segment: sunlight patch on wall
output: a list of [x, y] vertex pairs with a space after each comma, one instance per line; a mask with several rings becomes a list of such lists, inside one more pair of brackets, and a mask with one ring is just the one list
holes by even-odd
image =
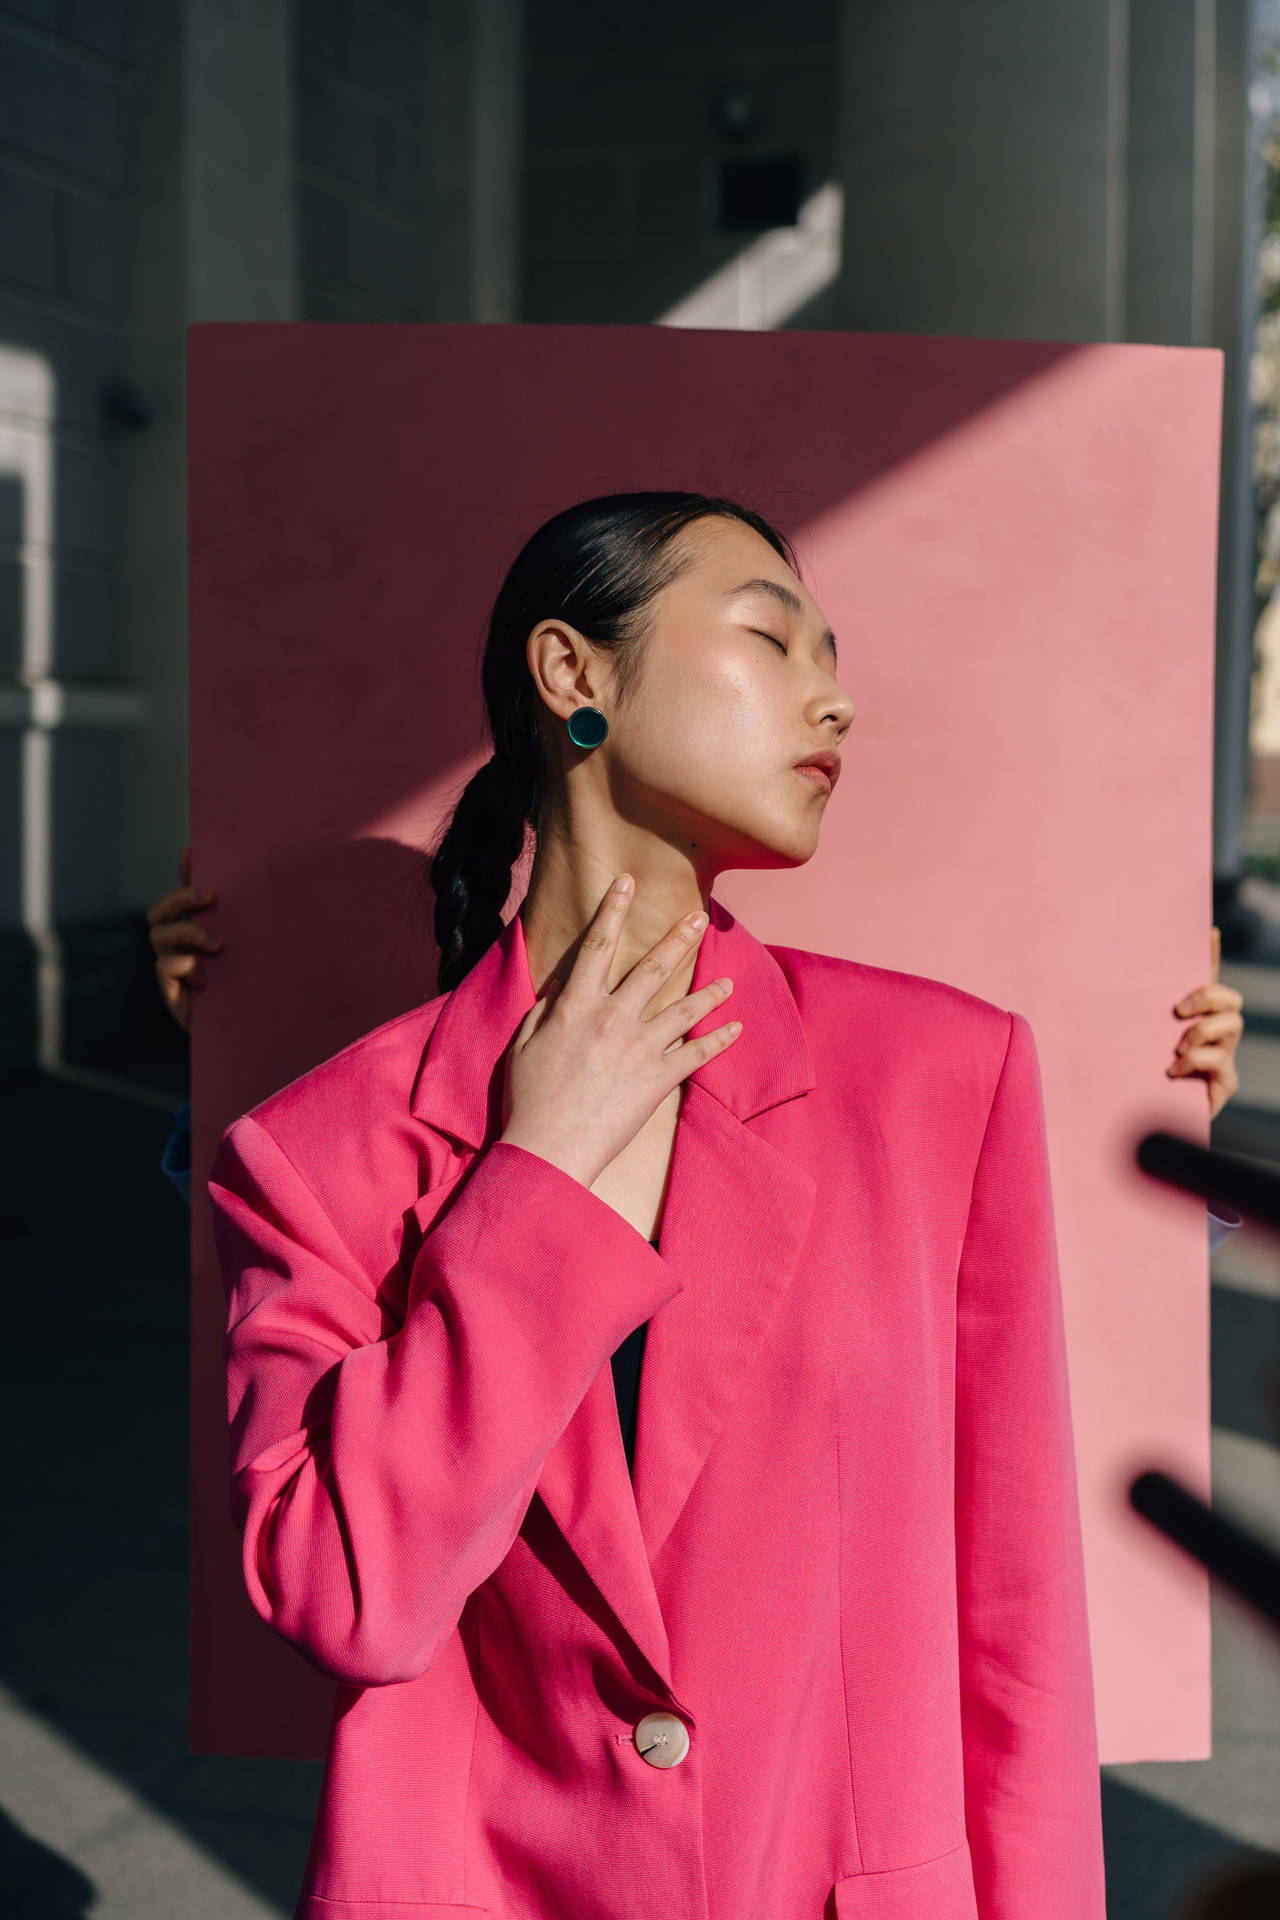
[[657, 324], [684, 327], [765, 330], [780, 327], [808, 302], [836, 280], [840, 271], [844, 189], [836, 182], [826, 182], [802, 204], [799, 225], [765, 232], [722, 268], [657, 318]]

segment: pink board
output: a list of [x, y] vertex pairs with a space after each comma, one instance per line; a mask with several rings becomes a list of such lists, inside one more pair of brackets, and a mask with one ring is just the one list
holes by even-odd
[[191, 1747], [196, 1752], [322, 1756], [334, 1688], [251, 1612], [228, 1508], [221, 1344], [224, 1308], [204, 1181], [219, 1135], [236, 1115], [361, 1034], [435, 992], [434, 949], [410, 902], [423, 846], [486, 751], [476, 668], [490, 603], [513, 556], [541, 520], [573, 501], [613, 489], [674, 487], [733, 493], [796, 537], [806, 582], [840, 638], [842, 681], [858, 708], [818, 855], [803, 869], [724, 875], [715, 893], [758, 937], [940, 978], [1026, 1015], [1039, 1047], [1059, 1231], [1102, 1758], [1106, 1762], [1210, 1756], [1210, 1625], [1208, 1579], [1127, 1509], [1132, 1474], [1158, 1464], [1209, 1496], [1208, 1277], [1205, 1205], [1158, 1189], [1132, 1168], [1132, 1141], [1151, 1125], [1209, 1139], [1204, 1082], [1165, 1080], [1176, 998], [1208, 975], [1215, 562], [1222, 360], [1216, 351], [793, 331], [756, 333], [648, 327], [202, 324], [189, 329], [193, 881], [220, 895], [208, 922], [225, 942], [193, 1018], [193, 1557]]

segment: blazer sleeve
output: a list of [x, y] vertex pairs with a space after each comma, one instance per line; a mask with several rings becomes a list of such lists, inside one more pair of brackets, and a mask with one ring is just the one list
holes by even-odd
[[1061, 1295], [1039, 1068], [1033, 1033], [1025, 1017], [1012, 1012], [1006, 1051], [978, 1160], [958, 1275], [956, 1386], [956, 1529], [961, 1703], [966, 1820], [980, 1920], [1106, 1920], [1099, 1770], [1083, 1558]]
[[614, 1346], [684, 1285], [639, 1232], [585, 1186], [530, 1150], [496, 1141], [471, 1167], [426, 1232], [412, 1264], [402, 1322], [386, 1335], [377, 1276], [363, 1271], [280, 1145], [247, 1114], [222, 1136], [208, 1183], [228, 1311], [224, 1343], [233, 1517], [242, 1532], [242, 1570], [250, 1599], [259, 1616], [330, 1677], [357, 1686], [394, 1684], [423, 1674], [455, 1626], [467, 1597], [500, 1563], [518, 1534], [543, 1462]]

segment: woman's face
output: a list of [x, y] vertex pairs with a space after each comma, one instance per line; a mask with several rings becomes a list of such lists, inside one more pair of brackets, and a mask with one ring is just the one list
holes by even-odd
[[570, 770], [570, 781], [604, 754], [592, 775], [607, 779], [607, 798], [628, 825], [655, 833], [692, 860], [706, 885], [720, 869], [789, 867], [807, 861], [817, 848], [821, 822], [833, 795], [822, 779], [796, 770], [796, 762], [821, 750], [839, 752], [856, 710], [836, 676], [836, 652], [826, 619], [789, 566], [759, 534], [739, 521], [716, 517], [694, 522], [680, 538], [681, 551], [693, 553], [691, 565], [657, 597], [641, 675], [627, 703], [614, 714], [608, 680], [595, 674], [608, 655], [590, 655], [589, 681], [611, 723], [607, 739]]

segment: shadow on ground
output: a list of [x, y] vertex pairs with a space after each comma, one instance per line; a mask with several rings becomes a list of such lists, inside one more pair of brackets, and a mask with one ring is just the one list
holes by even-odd
[[[188, 1208], [158, 1167], [172, 1119], [164, 1111], [62, 1083], [34, 1069], [7, 1073], [0, 1083], [0, 1129], [8, 1145], [0, 1171], [0, 1231], [6, 1302], [2, 1412], [7, 1477], [6, 1577], [0, 1589], [0, 1678], [18, 1707], [39, 1719], [68, 1751], [64, 1778], [47, 1781], [69, 1849], [60, 1855], [7, 1821], [0, 1828], [0, 1907], [11, 1920], [56, 1920], [92, 1911], [94, 1853], [126, 1843], [131, 1810], [86, 1786], [100, 1768], [148, 1810], [171, 1823], [284, 1914], [291, 1913], [303, 1869], [320, 1781], [319, 1763], [190, 1755], [187, 1748]], [[175, 1920], [174, 1914], [139, 1905], [135, 1920]], [[138, 1848], [154, 1844], [154, 1822], [138, 1821]], [[84, 1806], [63, 1803], [78, 1787]]]

